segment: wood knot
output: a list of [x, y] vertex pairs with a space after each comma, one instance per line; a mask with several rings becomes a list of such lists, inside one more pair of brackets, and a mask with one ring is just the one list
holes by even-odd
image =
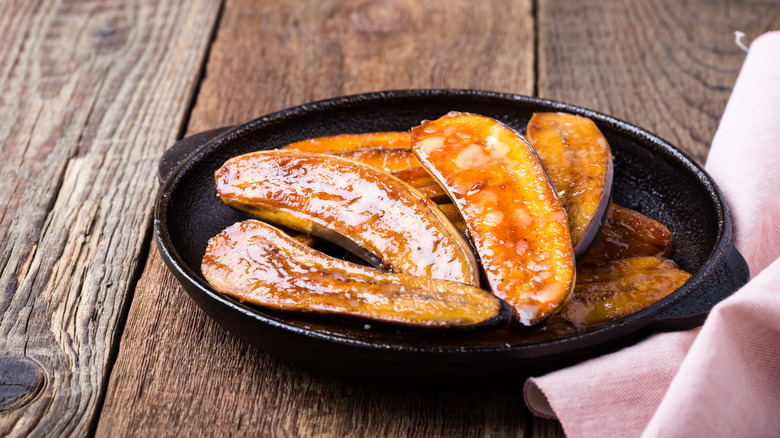
[[128, 36], [129, 26], [122, 18], [116, 17], [111, 20], [100, 27], [96, 27], [93, 31], [92, 48], [93, 54], [102, 55], [112, 54], [122, 48], [126, 44]]
[[0, 412], [5, 412], [14, 410], [22, 407], [34, 399], [44, 386], [45, 382], [45, 373], [42, 367], [36, 362], [26, 357], [14, 356], [0, 356]]
[[402, 1], [394, 0], [369, 0], [358, 5], [353, 9], [349, 15], [349, 22], [353, 29], [361, 33], [380, 34], [390, 34], [396, 32], [405, 27], [411, 22], [411, 12], [409, 6]]

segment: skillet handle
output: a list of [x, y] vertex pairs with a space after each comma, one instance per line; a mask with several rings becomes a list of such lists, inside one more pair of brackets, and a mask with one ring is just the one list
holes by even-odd
[[158, 182], [161, 184], [166, 181], [176, 167], [183, 162], [196, 151], [221, 135], [235, 128], [236, 127], [230, 126], [210, 130], [195, 134], [180, 140], [175, 143], [163, 153], [158, 166]]
[[686, 330], [702, 325], [710, 311], [717, 303], [731, 295], [750, 279], [748, 266], [746, 261], [736, 248], [731, 242], [723, 257], [713, 273], [712, 281], [707, 281], [707, 285], [656, 315], [653, 319], [658, 321], [652, 324], [655, 329], [662, 331]]

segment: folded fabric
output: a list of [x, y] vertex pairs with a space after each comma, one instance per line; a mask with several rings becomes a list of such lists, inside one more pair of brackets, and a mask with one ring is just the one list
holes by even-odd
[[780, 32], [771, 32], [754, 39], [714, 139], [706, 167], [723, 192], [733, 214], [735, 244], [748, 262], [753, 279], [736, 293], [715, 307], [702, 328], [684, 332], [657, 334], [638, 344], [575, 366], [528, 380], [525, 386], [526, 404], [537, 415], [559, 419], [567, 435], [572, 437], [691, 436], [780, 436], [780, 269], [780, 131]]

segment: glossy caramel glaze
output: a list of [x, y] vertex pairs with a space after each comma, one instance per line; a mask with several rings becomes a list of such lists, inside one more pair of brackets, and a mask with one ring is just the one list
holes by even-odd
[[422, 163], [447, 191], [463, 217], [493, 292], [505, 300], [515, 309], [519, 323], [526, 325], [537, 324], [556, 311], [570, 297], [575, 275], [573, 250], [565, 212], [529, 143], [516, 132], [495, 120], [472, 114], [452, 112], [435, 121], [427, 121], [412, 130], [412, 148]]
[[398, 148], [407, 149], [410, 147], [410, 132], [372, 132], [370, 133], [344, 134], [307, 139], [289, 144], [281, 148], [282, 149], [306, 152], [329, 153], [339, 153], [364, 149]]
[[215, 173], [217, 193], [226, 204], [254, 215], [261, 219], [333, 241], [378, 266], [409, 274], [461, 282], [478, 286], [478, 267], [467, 242], [434, 204], [414, 189], [391, 175], [369, 166], [332, 155], [277, 150], [251, 153], [230, 159]]
[[459, 283], [387, 272], [329, 257], [298, 242], [272, 226], [256, 220], [248, 220], [232, 225], [210, 240], [202, 264], [202, 273], [213, 288], [240, 301], [282, 310], [306, 311], [364, 318], [417, 326], [442, 327], [468, 326], [499, 322], [508, 315], [501, 301], [486, 291]]
[[390, 173], [415, 188], [427, 197], [435, 202], [451, 202], [446, 192], [421, 164], [410, 149], [361, 149], [356, 151], [343, 152], [336, 155], [366, 164]]
[[442, 211], [458, 230], [464, 233], [467, 231], [467, 227], [463, 218], [460, 212], [455, 204], [451, 203], [445, 203], [441, 204], [438, 204], [439, 209]]
[[572, 240], [575, 250], [575, 254], [578, 259], [585, 255], [597, 236], [606, 216], [610, 199], [613, 173], [611, 151], [607, 141], [593, 121], [587, 118], [565, 113], [535, 113], [527, 124], [527, 137], [533, 146], [549, 177], [567, 213]]
[[435, 202], [440, 203], [447, 203], [451, 202], [445, 190], [435, 179], [421, 164], [417, 166], [393, 173], [393, 175], [410, 185], [414, 187], [424, 195]]
[[558, 321], [551, 321], [551, 324], [567, 323], [579, 330], [596, 326], [625, 317], [646, 308], [675, 291], [692, 276], [679, 268], [672, 260], [659, 257], [635, 257], [594, 264], [586, 264], [578, 268], [575, 290], [570, 302], [566, 305], [557, 317]]
[[313, 248], [319, 244], [318, 240], [316, 237], [306, 234], [294, 233], [296, 234], [289, 234], [291, 238], [309, 247]]
[[435, 202], [450, 202], [446, 192], [421, 164], [410, 149], [362, 149], [354, 151], [340, 153], [336, 155], [366, 164], [392, 174], [399, 179], [414, 187], [424, 195]]
[[404, 171], [408, 169], [420, 167], [421, 165], [409, 147], [402, 149], [399, 148], [395, 149], [363, 149], [345, 152], [335, 154], [341, 157], [351, 159], [380, 169], [390, 173], [394, 173]]
[[587, 257], [586, 263], [602, 262], [615, 259], [644, 256], [670, 257], [673, 251], [673, 237], [671, 231], [662, 224], [635, 211], [612, 204], [609, 211], [607, 220], [597, 240]]

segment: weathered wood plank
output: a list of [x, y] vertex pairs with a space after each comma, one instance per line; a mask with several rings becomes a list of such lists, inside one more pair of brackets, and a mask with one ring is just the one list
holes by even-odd
[[753, 37], [777, 27], [780, 5], [776, 2], [746, 2], [695, 0], [659, 0], [635, 2], [621, 1], [594, 1], [567, 2], [540, 0], [538, 8], [539, 42], [538, 53], [538, 92], [540, 96], [580, 105], [618, 117], [655, 133], [690, 153], [698, 161], [703, 162], [745, 55], [734, 43], [734, 30], [743, 30]]
[[245, 3], [240, 0], [227, 1], [224, 19], [211, 53], [208, 69], [189, 128], [190, 134], [205, 129], [244, 122], [263, 114], [294, 105], [340, 95], [391, 89], [424, 88], [472, 88], [529, 94], [533, 93], [533, 25], [530, 0], [521, 0], [475, 5], [468, 1], [365, 0]]
[[[580, 105], [618, 117], [656, 133], [689, 153], [696, 159], [703, 162], [745, 55], [734, 43], [734, 30], [743, 30], [754, 37], [777, 26], [780, 16], [780, 4], [771, 2], [740, 2], [703, 0], [613, 1], [591, 0], [574, 2], [539, 0], [538, 5], [538, 92], [540, 96]], [[531, 436], [565, 436], [558, 422], [534, 418]]]
[[[0, 364], [34, 364], [44, 375], [43, 385], [29, 403], [0, 410], [0, 435], [84, 435], [93, 427], [100, 409], [117, 330], [139, 263], [143, 263], [150, 225], [150, 202], [157, 186], [154, 180], [157, 158], [183, 127], [219, 8], [219, 1], [67, 1], [3, 1], [1, 14], [0, 73], [0, 157], [0, 180], [5, 188], [0, 194]], [[5, 375], [3, 385], [12, 387], [16, 376]], [[24, 381], [30, 373], [19, 373], [16, 378]]]
[[[191, 302], [172, 278], [155, 252], [150, 258], [136, 290], [97, 433], [101, 437], [119, 429], [129, 435], [244, 435], [321, 436], [523, 435], [527, 422], [519, 386], [480, 391], [428, 390], [379, 386], [315, 374], [282, 362], [240, 342], [211, 321]], [[504, 2], [438, 1], [308, 1], [302, 4], [245, 1], [227, 1], [189, 128], [189, 133], [240, 122], [283, 107], [337, 95], [392, 88], [435, 87], [478, 88], [529, 94], [533, 91], [533, 26], [531, 1]]]

